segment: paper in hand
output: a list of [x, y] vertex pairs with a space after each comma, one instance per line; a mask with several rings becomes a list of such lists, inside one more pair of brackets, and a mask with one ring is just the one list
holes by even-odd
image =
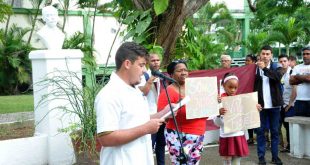
[[[190, 101], [190, 97], [186, 96], [178, 103], [177, 103], [175, 107], [172, 108], [173, 112], [175, 112], [181, 107]], [[171, 111], [168, 112], [161, 117], [161, 119], [165, 119], [171, 115]]]

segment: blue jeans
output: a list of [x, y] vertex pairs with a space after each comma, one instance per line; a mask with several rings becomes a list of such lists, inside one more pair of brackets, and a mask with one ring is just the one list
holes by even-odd
[[295, 115], [298, 116], [303, 116], [310, 117], [310, 101], [306, 101], [296, 100], [295, 103], [295, 107], [294, 105], [295, 111]]
[[164, 132], [165, 126], [165, 124], [162, 124], [159, 129], [157, 133], [151, 135], [152, 139], [152, 146], [153, 150], [155, 150], [156, 157], [157, 163], [157, 165], [165, 165], [165, 145], [166, 145]]
[[272, 158], [277, 158], [278, 156], [279, 133], [279, 129], [280, 113], [280, 107], [276, 108], [266, 109], [263, 109], [260, 113], [260, 115], [261, 127], [257, 128], [257, 150], [258, 158], [264, 158], [266, 149], [266, 140], [264, 134], [265, 130], [267, 127], [267, 120], [269, 120], [269, 124], [271, 135], [271, 146]]

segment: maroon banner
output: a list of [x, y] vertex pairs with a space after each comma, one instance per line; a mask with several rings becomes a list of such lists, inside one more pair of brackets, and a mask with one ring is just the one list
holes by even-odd
[[219, 92], [220, 82], [219, 82], [227, 72], [231, 72], [235, 74], [239, 79], [239, 87], [237, 93], [237, 94], [248, 93], [253, 92], [254, 88], [255, 75], [256, 69], [256, 65], [254, 64], [249, 65], [240, 67], [235, 67], [228, 69], [222, 69], [206, 70], [202, 70], [192, 71], [189, 73], [189, 77], [209, 77], [216, 76], [218, 81], [218, 90]]
[[[189, 77], [210, 77], [215, 76], [217, 77], [218, 85], [218, 92], [220, 85], [220, 81], [227, 72], [231, 72], [235, 74], [239, 79], [239, 87], [237, 93], [237, 94], [253, 92], [254, 86], [256, 67], [255, 63], [251, 65], [249, 65], [240, 67], [236, 67], [228, 69], [221, 69], [207, 70], [203, 70], [193, 71], [189, 73]], [[207, 131], [220, 129], [213, 123], [213, 121], [212, 120], [207, 120], [206, 123], [206, 129]]]

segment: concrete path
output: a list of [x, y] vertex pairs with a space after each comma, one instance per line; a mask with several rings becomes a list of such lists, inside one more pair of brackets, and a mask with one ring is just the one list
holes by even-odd
[[[223, 165], [222, 160], [219, 156], [218, 151], [218, 145], [206, 145], [204, 149], [200, 165]], [[33, 112], [19, 112], [21, 113], [0, 114], [0, 124], [3, 123], [9, 123], [25, 121], [34, 119], [34, 115]], [[289, 155], [289, 153], [279, 153], [279, 156], [282, 161], [284, 165], [310, 165], [310, 159], [301, 159], [295, 158]], [[256, 165], [258, 162], [256, 151], [256, 145], [250, 145], [249, 147], [250, 151], [250, 155], [247, 157], [242, 159], [241, 161], [241, 165]], [[265, 158], [267, 162], [267, 165], [270, 165], [271, 159], [271, 155], [270, 150], [267, 150]], [[168, 152], [166, 155], [166, 161], [165, 159], [166, 164], [170, 164], [170, 160]]]
[[14, 113], [0, 114], [0, 124], [7, 123], [21, 122], [24, 121], [33, 120], [34, 118], [34, 113], [32, 112], [17, 112], [19, 113]]

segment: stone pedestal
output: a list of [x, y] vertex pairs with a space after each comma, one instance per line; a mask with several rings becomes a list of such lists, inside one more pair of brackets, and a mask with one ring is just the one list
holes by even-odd
[[[69, 76], [68, 71], [76, 74], [78, 78], [82, 79], [81, 66], [81, 58], [83, 57], [83, 53], [79, 50], [39, 50], [30, 52], [29, 57], [32, 62], [32, 69], [34, 101], [35, 111], [34, 110], [36, 127], [35, 130], [35, 135], [40, 135], [44, 134], [47, 135], [47, 152], [46, 150], [48, 164], [53, 165], [65, 164], [72, 165], [75, 161], [75, 157], [70, 136], [66, 133], [60, 132], [59, 129], [66, 128], [72, 123], [78, 120], [76, 116], [65, 112], [57, 107], [62, 106], [66, 106], [70, 108], [70, 103], [65, 99], [60, 99], [50, 94], [56, 89], [55, 84], [46, 84], [42, 82], [47, 76], [51, 79], [60, 76]], [[82, 88], [81, 82], [73, 78], [73, 82], [77, 87]], [[49, 94], [49, 100], [42, 98]], [[63, 87], [68, 87], [65, 83]], [[42, 102], [43, 99], [47, 102]]]
[[300, 158], [310, 158], [310, 117], [295, 116], [293, 117], [284, 118], [286, 122], [289, 122], [290, 136], [290, 154], [295, 157]]

